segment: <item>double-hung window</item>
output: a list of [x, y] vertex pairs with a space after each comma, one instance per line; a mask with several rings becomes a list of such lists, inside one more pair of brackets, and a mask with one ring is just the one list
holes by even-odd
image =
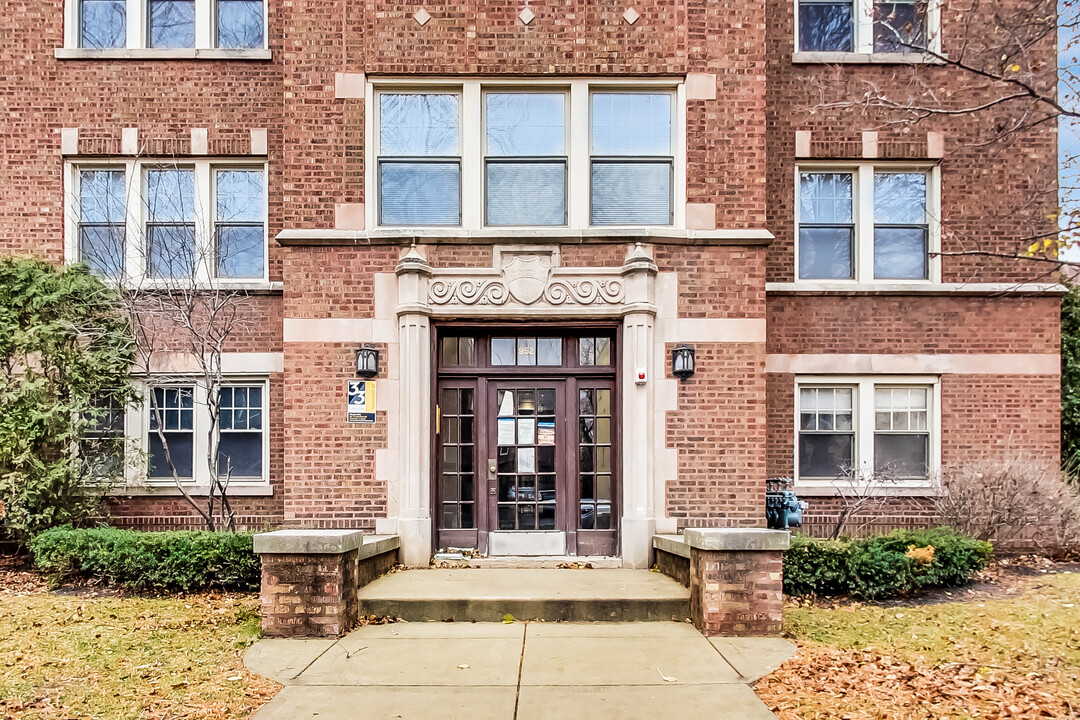
[[928, 279], [928, 242], [929, 226], [927, 216], [927, 176], [926, 172], [876, 171], [874, 175], [874, 278], [879, 279]]
[[229, 385], [220, 389], [219, 418], [218, 472], [221, 477], [238, 478], [263, 478], [264, 432], [264, 398], [263, 385]]
[[566, 94], [561, 92], [487, 92], [485, 96], [485, 224], [493, 226], [521, 225], [526, 226], [566, 225], [567, 218]]
[[216, 275], [222, 278], [261, 278], [264, 274], [264, 259], [266, 240], [266, 201], [264, 189], [264, 173], [262, 168], [218, 168], [213, 171], [216, 197], [214, 231]]
[[466, 231], [496, 234], [507, 228], [566, 228], [574, 231], [600, 226], [682, 226], [686, 196], [685, 169], [684, 94], [677, 83], [653, 78], [630, 82], [579, 79], [523, 82], [498, 79], [432, 80], [384, 80], [372, 83], [370, 122], [365, 138], [378, 156], [367, 168], [366, 226], [394, 228], [456, 227]]
[[800, 176], [799, 190], [800, 218], [798, 231], [800, 279], [851, 279], [855, 277], [855, 253], [854, 174], [850, 172], [802, 172]]
[[246, 49], [263, 48], [265, 40], [264, 19], [264, 7], [263, 0], [216, 0], [215, 27], [215, 46], [224, 49]]
[[211, 480], [208, 462], [212, 449], [209, 445], [212, 429], [217, 439], [217, 476], [239, 485], [264, 484], [268, 479], [268, 389], [266, 379], [230, 379], [218, 389], [217, 424], [214, 428], [208, 406], [208, 391], [203, 384], [194, 382], [153, 388], [148, 398], [146, 410], [149, 422], [145, 425], [149, 463], [149, 480], [151, 484], [168, 484], [178, 478], [181, 482], [199, 486], [209, 485]]
[[893, 2], [873, 2], [873, 51], [879, 53], [903, 53], [918, 52], [927, 49], [927, 3], [923, 0], [900, 0]]
[[123, 48], [126, 43], [126, 0], [80, 0], [78, 7], [79, 48], [100, 49]]
[[123, 476], [124, 466], [125, 419], [125, 408], [112, 397], [107, 395], [94, 399], [88, 425], [81, 443], [82, 453], [87, 465], [89, 477], [94, 480], [114, 480]]
[[176, 278], [193, 276], [196, 268], [195, 174], [194, 168], [170, 167], [147, 169], [146, 176], [147, 221], [146, 225], [147, 261], [148, 276], [155, 278]]
[[936, 466], [934, 430], [935, 380], [931, 378], [841, 378], [800, 378], [797, 383], [797, 474], [800, 481], [814, 483], [866, 479], [873, 474], [885, 482], [926, 484]]
[[68, 205], [68, 257], [86, 263], [96, 274], [132, 284], [147, 279], [160, 282], [187, 280], [202, 285], [218, 279], [229, 283], [267, 281], [267, 221], [266, 166], [248, 161], [190, 160], [178, 165], [148, 158], [106, 164], [70, 165]]
[[460, 94], [445, 92], [384, 92], [379, 94], [379, 220], [381, 225], [418, 226], [457, 226], [461, 220]]
[[798, 50], [804, 52], [853, 52], [855, 48], [855, 12], [852, 0], [800, 0], [798, 4]]
[[815, 168], [802, 166], [797, 173], [797, 277], [799, 281], [897, 281], [906, 282], [931, 280], [935, 273], [933, 258], [936, 228], [932, 221], [936, 214], [933, 201], [936, 169], [895, 167], [869, 164], [861, 164], [851, 168], [837, 167]]
[[74, 39], [69, 37], [67, 46], [91, 50], [130, 49], [180, 50], [207, 49], [240, 50], [262, 49], [266, 47], [266, 0], [67, 0], [69, 12], [73, 12]]
[[672, 223], [673, 145], [673, 94], [669, 92], [630, 92], [596, 91], [591, 98], [591, 223], [595, 225], [667, 225]]
[[77, 172], [78, 192], [78, 259], [85, 263], [98, 275], [115, 278], [122, 276], [125, 265], [125, 247], [127, 192], [124, 168], [83, 168]]
[[151, 48], [195, 48], [196, 0], [148, 0], [147, 17], [147, 46]]
[[940, 45], [930, 26], [938, 24], [940, 11], [930, 5], [937, 0], [890, 0], [883, 2], [876, 0], [796, 0], [797, 16], [796, 52], [809, 53], [901, 53], [921, 53], [929, 49], [937, 51]]
[[179, 386], [154, 388], [149, 409], [149, 434], [148, 438], [149, 474], [150, 479], [171, 479], [175, 476], [182, 480], [193, 479], [195, 436], [195, 405], [194, 400], [195, 388], [192, 384]]

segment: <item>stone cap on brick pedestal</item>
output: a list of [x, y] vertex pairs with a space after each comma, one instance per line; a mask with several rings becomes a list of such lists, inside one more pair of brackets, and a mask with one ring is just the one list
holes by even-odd
[[692, 548], [708, 551], [786, 551], [790, 545], [790, 532], [783, 530], [776, 530], [761, 528], [687, 528], [684, 532], [684, 542]]
[[256, 534], [254, 538], [254, 553], [259, 554], [341, 554], [358, 549], [364, 543], [364, 532], [360, 530], [340, 529], [288, 529]]

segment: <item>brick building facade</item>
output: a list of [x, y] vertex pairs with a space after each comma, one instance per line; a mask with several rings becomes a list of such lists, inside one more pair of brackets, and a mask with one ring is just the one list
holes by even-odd
[[[620, 554], [631, 567], [649, 562], [651, 535], [694, 526], [763, 526], [766, 476], [792, 474], [811, 505], [810, 525], [825, 524], [836, 503], [830, 478], [840, 466], [887, 467], [901, 476], [891, 525], [919, 522], [940, 467], [1019, 448], [1052, 461], [1058, 453], [1058, 287], [1034, 281], [1026, 264], [949, 253], [968, 237], [999, 251], [1046, 226], [1055, 181], [1056, 129], [1048, 123], [1026, 134], [1006, 158], [978, 147], [996, 123], [990, 116], [939, 117], [899, 126], [864, 108], [821, 109], [863, 80], [901, 91], [921, 54], [875, 49], [859, 3], [529, 0], [518, 3], [220, 0], [19, 0], [0, 19], [0, 138], [0, 249], [64, 262], [107, 247], [118, 253], [123, 273], [150, 279], [185, 240], [211, 248], [205, 282], [243, 289], [244, 322], [226, 347], [231, 449], [250, 473], [233, 481], [233, 502], [244, 525], [354, 528], [399, 534], [405, 559], [422, 564], [436, 547], [473, 546], [494, 554]], [[128, 487], [111, 505], [113, 522], [157, 528], [196, 524], [168, 478]], [[177, 447], [192, 446], [191, 486], [200, 485], [198, 387], [173, 378], [160, 400], [175, 405]], [[346, 421], [346, 395], [361, 345], [379, 350], [373, 423]], [[947, 53], [963, 41], [953, 12], [933, 4], [917, 21], [932, 47]], [[961, 98], [982, 93], [945, 66], [925, 66], [930, 81]], [[684, 344], [694, 349], [696, 372], [682, 381], [672, 373], [672, 352]], [[813, 30], [821, 15], [854, 9], [839, 37]], [[127, 412], [126, 433], [152, 445], [146, 411]], [[175, 367], [185, 367], [183, 347], [161, 348]]]

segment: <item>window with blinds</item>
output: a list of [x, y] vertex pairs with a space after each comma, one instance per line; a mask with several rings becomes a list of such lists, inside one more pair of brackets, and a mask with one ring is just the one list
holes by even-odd
[[666, 225], [672, 223], [672, 179], [673, 169], [672, 130], [673, 96], [670, 92], [593, 92], [591, 99], [591, 223], [595, 225]]

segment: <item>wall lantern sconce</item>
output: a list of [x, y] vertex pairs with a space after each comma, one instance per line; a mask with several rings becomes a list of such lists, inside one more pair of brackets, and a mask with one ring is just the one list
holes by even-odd
[[674, 375], [684, 381], [695, 373], [695, 352], [692, 346], [681, 344], [675, 347], [672, 351], [672, 371]]
[[356, 362], [356, 376], [367, 379], [373, 378], [379, 373], [379, 352], [377, 348], [365, 345], [356, 350], [355, 358]]

